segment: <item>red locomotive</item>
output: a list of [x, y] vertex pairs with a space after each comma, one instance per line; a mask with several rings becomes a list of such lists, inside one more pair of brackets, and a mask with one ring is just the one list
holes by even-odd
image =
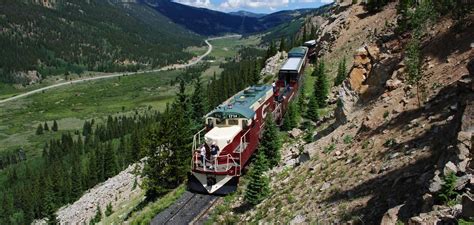
[[259, 143], [259, 138], [263, 129], [266, 116], [271, 112], [275, 121], [280, 122], [290, 102], [295, 98], [301, 83], [309, 51], [308, 47], [298, 47], [291, 50], [288, 54], [288, 59], [279, 71], [278, 80], [272, 85], [258, 85], [249, 87], [233, 96], [205, 116], [206, 127], [194, 135], [193, 145], [192, 170], [189, 175], [188, 184], [188, 189], [192, 191], [207, 194], [224, 195], [235, 191], [243, 169], [247, 166]]

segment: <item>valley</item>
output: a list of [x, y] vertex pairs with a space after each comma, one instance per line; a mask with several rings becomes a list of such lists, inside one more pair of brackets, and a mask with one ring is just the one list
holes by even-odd
[[387, 225], [474, 224], [474, 163], [473, 159], [474, 103], [474, 7], [462, 1], [366, 1], [342, 0], [318, 7], [299, 9], [288, 4], [281, 10], [258, 13], [241, 8], [232, 12], [215, 10], [216, 1], [197, 2], [198, 8], [189, 2], [162, 0], [91, 0], [83, 1], [61, 0], [6, 0], [0, 7], [0, 58], [0, 224], [205, 224], [380, 224]]

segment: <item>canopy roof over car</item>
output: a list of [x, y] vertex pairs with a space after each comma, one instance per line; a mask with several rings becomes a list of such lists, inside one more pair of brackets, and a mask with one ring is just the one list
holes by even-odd
[[255, 111], [253, 110], [252, 105], [263, 98], [268, 91], [273, 88], [269, 85], [259, 85], [255, 86], [252, 86], [238, 93], [209, 113], [206, 117], [211, 117], [223, 119], [232, 118], [241, 118], [252, 119], [255, 115]]

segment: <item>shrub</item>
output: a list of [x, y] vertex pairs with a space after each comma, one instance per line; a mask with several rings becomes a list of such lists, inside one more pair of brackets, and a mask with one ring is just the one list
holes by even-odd
[[437, 196], [438, 200], [444, 204], [452, 205], [452, 201], [456, 198], [458, 194], [455, 190], [455, 186], [457, 178], [457, 177], [454, 172], [450, 173], [444, 177], [443, 178], [443, 183], [441, 187], [441, 189]]
[[343, 140], [344, 144], [351, 144], [353, 141], [353, 137], [351, 135], [348, 135], [344, 136]]
[[329, 145], [324, 148], [323, 152], [327, 154], [333, 151], [334, 149], [335, 151], [335, 147], [336, 147], [334, 143], [333, 143]]
[[395, 146], [397, 143], [395, 139], [393, 138], [391, 138], [387, 140], [384, 144], [384, 146], [388, 148], [391, 147]]
[[111, 215], [113, 212], [113, 208], [110, 202], [106, 207], [105, 216], [107, 216], [107, 217]]

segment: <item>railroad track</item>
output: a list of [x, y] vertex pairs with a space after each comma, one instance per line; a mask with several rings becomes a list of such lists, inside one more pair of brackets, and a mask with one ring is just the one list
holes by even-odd
[[183, 194], [181, 198], [177, 200], [174, 204], [162, 212], [155, 216], [151, 222], [152, 225], [161, 225], [163, 224], [170, 225], [197, 224], [202, 223], [203, 217], [207, 214], [209, 210], [216, 202], [219, 197], [210, 195], [205, 195], [193, 193], [187, 191]]

